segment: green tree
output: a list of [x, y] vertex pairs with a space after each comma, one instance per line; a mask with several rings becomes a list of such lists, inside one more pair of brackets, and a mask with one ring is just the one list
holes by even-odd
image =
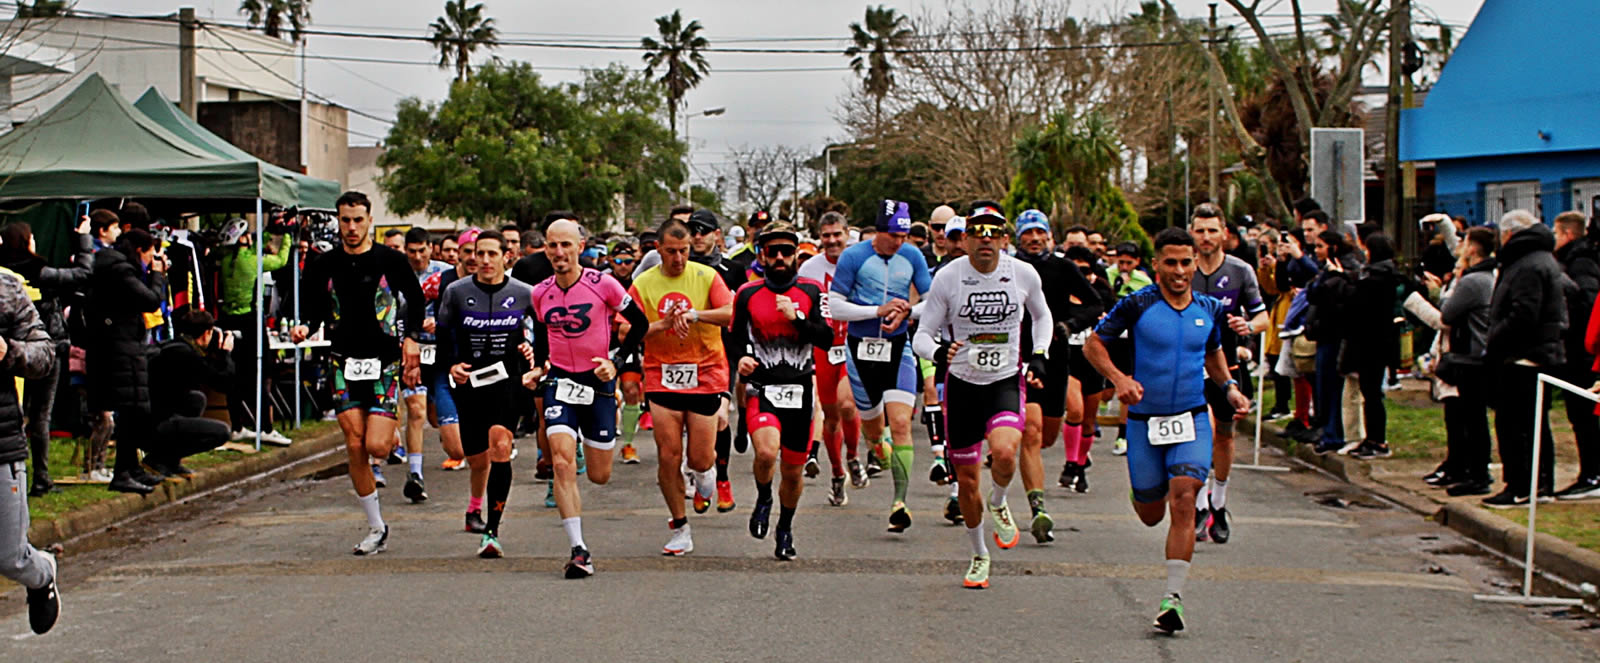
[[472, 222], [513, 221], [527, 226], [551, 209], [571, 209], [594, 221], [612, 214], [616, 194], [637, 195], [674, 188], [680, 180], [682, 148], [654, 118], [654, 110], [631, 103], [650, 84], [617, 68], [586, 73], [583, 83], [547, 86], [527, 63], [503, 64], [491, 63], [452, 88], [446, 101], [433, 105], [411, 97], [398, 104], [396, 123], [387, 137], [388, 150], [378, 162], [386, 170], [379, 183], [397, 214], [422, 213]]
[[652, 78], [660, 71], [659, 84], [667, 91], [669, 126], [675, 139], [676, 135], [676, 119], [680, 105], [689, 90], [699, 85], [711, 69], [703, 53], [711, 43], [699, 33], [704, 29], [697, 19], [684, 24], [680, 10], [675, 10], [672, 14], [655, 18], [660, 38], [643, 37], [640, 45], [648, 51], [641, 57], [646, 64], [645, 75]]
[[287, 24], [290, 41], [298, 41], [305, 27], [310, 24], [310, 10], [311, 0], [243, 0], [239, 11], [247, 17], [247, 24], [252, 27], [260, 27], [268, 37], [283, 37], [285, 24]]
[[1046, 213], [1058, 229], [1080, 224], [1099, 229], [1112, 238], [1136, 242], [1149, 249], [1149, 238], [1139, 223], [1138, 213], [1120, 189], [1112, 184], [1110, 176], [1121, 164], [1122, 145], [1113, 127], [1096, 111], [1075, 119], [1063, 111], [1057, 111], [1045, 125], [1027, 128], [1016, 140], [1011, 156], [1018, 170], [1002, 205], [1013, 216], [1026, 209], [1038, 209]]
[[454, 68], [457, 81], [465, 80], [471, 72], [470, 57], [480, 48], [492, 50], [498, 48], [499, 34], [494, 19], [484, 15], [485, 6], [481, 3], [468, 7], [465, 0], [447, 0], [444, 6], [444, 15], [436, 18], [429, 26], [431, 31], [429, 41], [439, 52], [438, 66], [442, 69]]
[[895, 66], [891, 60], [891, 54], [908, 46], [914, 34], [907, 17], [887, 6], [880, 5], [865, 9], [864, 23], [850, 23], [852, 45], [844, 51], [844, 55], [852, 58], [849, 65], [857, 75], [863, 77], [863, 88], [874, 100], [874, 124], [881, 124], [882, 102], [895, 84], [894, 75]]

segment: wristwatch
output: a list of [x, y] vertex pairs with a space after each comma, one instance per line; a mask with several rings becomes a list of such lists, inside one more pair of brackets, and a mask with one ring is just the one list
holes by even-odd
[[1237, 380], [1231, 378], [1221, 385], [1222, 390], [1226, 390], [1230, 387], [1237, 387], [1239, 384]]

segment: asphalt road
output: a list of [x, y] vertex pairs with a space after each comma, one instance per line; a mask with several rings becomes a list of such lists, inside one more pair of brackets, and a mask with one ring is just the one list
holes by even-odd
[[[1058, 541], [1040, 547], [1025, 532], [1018, 548], [994, 553], [992, 588], [981, 592], [961, 589], [968, 552], [965, 535], [939, 518], [946, 489], [926, 482], [926, 446], [920, 445], [911, 501], [915, 525], [903, 536], [884, 532], [892, 487], [887, 472], [839, 509], [825, 502], [827, 471], [809, 484], [796, 523], [797, 562], [773, 561], [771, 541], [754, 541], [745, 530], [754, 491], [749, 456], [734, 457], [737, 511], [691, 517], [697, 549], [685, 558], [661, 558], [666, 512], [654, 482], [653, 449], [643, 433], [642, 465], [618, 466], [611, 486], [584, 485], [585, 531], [599, 574], [581, 582], [560, 577], [568, 547], [555, 512], [542, 506], [545, 486], [533, 482], [533, 441], [525, 439], [502, 539], [508, 559], [476, 559], [477, 536], [461, 532], [467, 473], [437, 471], [441, 455], [430, 430], [427, 481], [433, 499], [419, 506], [404, 503], [394, 465], [382, 500], [392, 532], [388, 553], [366, 559], [348, 553], [366, 530], [344, 476], [224, 491], [75, 544], [63, 561], [65, 610], [59, 627], [43, 638], [29, 634], [20, 591], [0, 597], [0, 661], [139, 660], [228, 661], [658, 660], [1373, 661], [1600, 661], [1596, 624], [1563, 612], [1474, 602], [1473, 592], [1503, 591], [1515, 572], [1444, 529], [1308, 470], [1271, 474], [1238, 470], [1229, 492], [1235, 535], [1229, 545], [1200, 544], [1185, 595], [1189, 630], [1173, 638], [1153, 633], [1149, 624], [1164, 587], [1163, 528], [1143, 528], [1127, 504], [1126, 468], [1102, 446], [1084, 496], [1051, 486], [1048, 504], [1058, 523]], [[1019, 481], [1009, 493], [1020, 518], [1028, 512]], [[1060, 451], [1048, 449], [1046, 473], [1053, 480], [1060, 467]]]

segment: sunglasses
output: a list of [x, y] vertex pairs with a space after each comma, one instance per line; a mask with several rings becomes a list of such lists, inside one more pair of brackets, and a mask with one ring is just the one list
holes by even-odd
[[937, 224], [932, 226], [932, 230], [937, 233], [943, 233], [946, 227], [945, 224]]
[[612, 261], [615, 264], [619, 264], [624, 265], [633, 263], [634, 259], [630, 257], [625, 258], [613, 258]]
[[770, 244], [762, 248], [765, 254], [768, 258], [786, 257], [793, 256], [797, 251], [797, 246], [792, 244]]
[[985, 238], [999, 237], [1005, 235], [1005, 227], [1001, 225], [989, 224], [970, 225], [967, 231], [968, 234], [976, 237]]

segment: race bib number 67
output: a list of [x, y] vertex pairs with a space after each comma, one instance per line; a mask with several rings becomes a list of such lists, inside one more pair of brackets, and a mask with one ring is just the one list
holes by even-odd
[[343, 376], [347, 382], [372, 381], [379, 379], [381, 363], [378, 358], [347, 358], [344, 362]]
[[864, 361], [877, 362], [888, 362], [890, 358], [891, 344], [889, 340], [877, 338], [862, 339], [857, 349], [857, 359]]

